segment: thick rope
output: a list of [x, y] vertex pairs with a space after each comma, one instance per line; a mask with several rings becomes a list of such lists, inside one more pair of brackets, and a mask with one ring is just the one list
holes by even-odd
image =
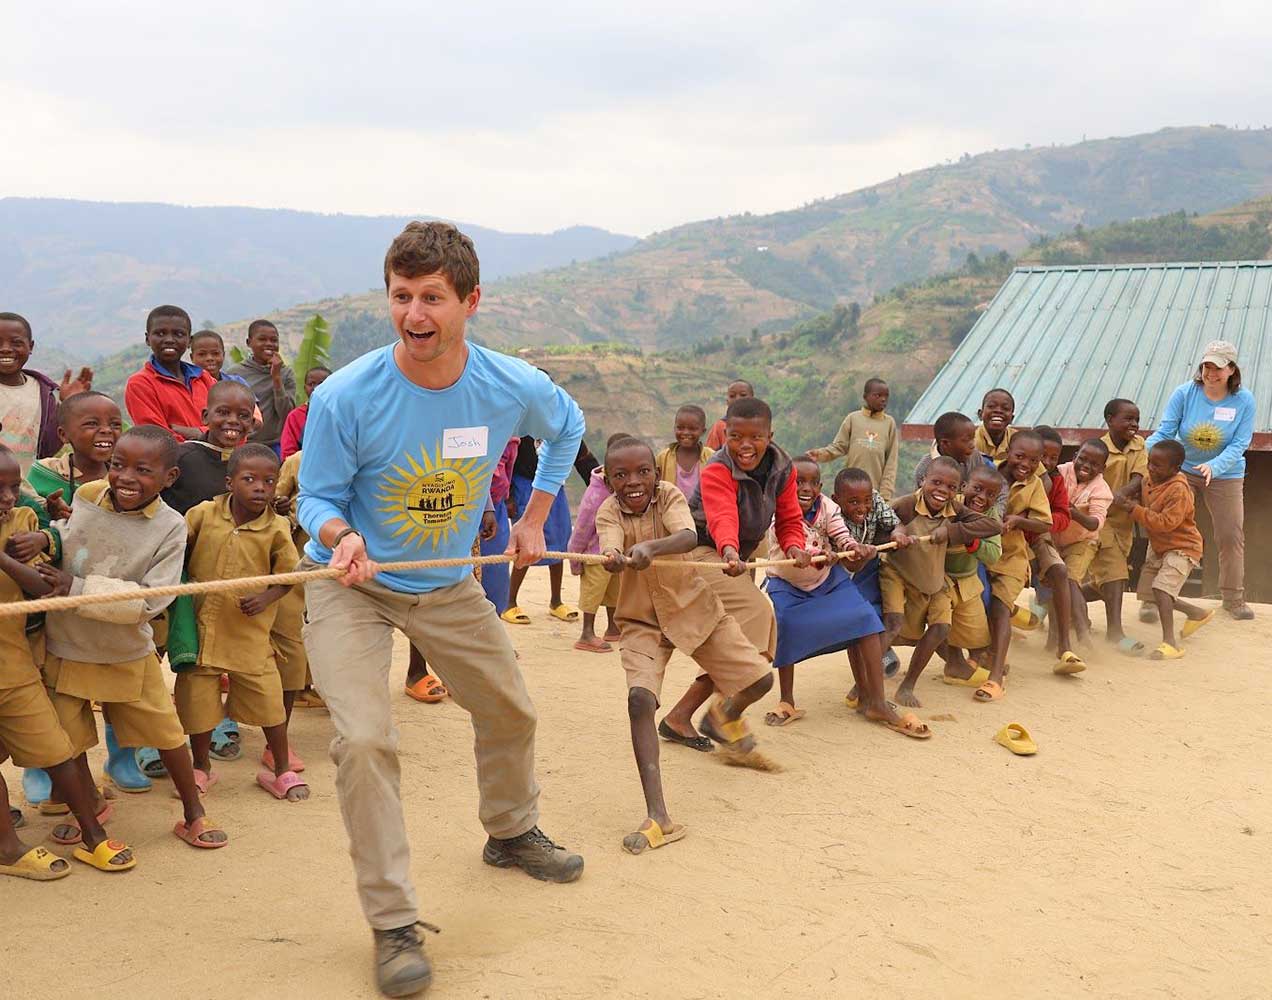
[[[219, 592], [254, 592], [273, 586], [302, 584], [312, 580], [341, 578], [347, 571], [329, 568], [219, 580], [212, 580], [98, 593], [41, 598], [0, 604], [0, 619], [41, 612], [73, 610], [88, 605], [124, 602], [159, 597], [205, 594]], [[515, 556], [508, 554], [485, 555], [378, 563], [379, 570], [394, 572], [514, 562]], [[606, 558], [603, 554], [547, 551], [540, 558], [575, 561], [588, 564], [603, 564]], [[683, 560], [665, 558], [652, 560], [652, 565], [663, 567], [722, 569], [723, 562]], [[772, 560], [759, 559], [744, 563], [747, 568], [770, 568], [796, 565], [793, 559]], [[848, 552], [814, 556], [814, 563], [822, 564], [828, 559], [842, 560], [849, 558]], [[882, 550], [895, 548], [895, 542], [876, 547]], [[927, 540], [923, 535], [918, 541]]]

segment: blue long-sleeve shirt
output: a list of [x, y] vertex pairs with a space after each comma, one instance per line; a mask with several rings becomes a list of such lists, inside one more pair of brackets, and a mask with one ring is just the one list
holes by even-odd
[[1237, 479], [1245, 477], [1246, 465], [1244, 455], [1252, 440], [1256, 408], [1253, 394], [1244, 388], [1218, 402], [1209, 400], [1200, 385], [1191, 381], [1178, 387], [1170, 397], [1159, 425], [1146, 442], [1148, 448], [1165, 439], [1172, 439], [1181, 442], [1185, 449], [1184, 471], [1196, 474], [1198, 464], [1208, 463], [1214, 479]]
[[[469, 343], [466, 368], [456, 384], [441, 390], [428, 390], [409, 381], [393, 360], [393, 344], [369, 353], [329, 377], [311, 399], [299, 479], [298, 520], [311, 537], [305, 554], [324, 564], [332, 553], [318, 541], [319, 528], [331, 518], [341, 517], [363, 535], [370, 557], [378, 562], [468, 556], [479, 526], [492, 475], [508, 441], [525, 433], [544, 440], [533, 487], [555, 495], [570, 471], [585, 429], [583, 413], [573, 399], [544, 374], [522, 361]], [[376, 582], [399, 592], [422, 593], [459, 583], [472, 569], [465, 566], [380, 574]]]

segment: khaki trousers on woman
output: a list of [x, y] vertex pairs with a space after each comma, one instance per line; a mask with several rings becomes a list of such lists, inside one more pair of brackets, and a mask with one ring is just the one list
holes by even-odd
[[1193, 488], [1195, 501], [1199, 504], [1204, 501], [1211, 518], [1215, 541], [1219, 551], [1219, 587], [1225, 605], [1244, 602], [1244, 505], [1243, 498], [1244, 478], [1212, 479], [1208, 487], [1201, 476], [1184, 473]]

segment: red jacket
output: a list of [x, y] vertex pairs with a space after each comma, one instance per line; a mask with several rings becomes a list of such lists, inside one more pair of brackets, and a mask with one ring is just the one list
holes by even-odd
[[[1052, 521], [1051, 534], [1056, 535], [1068, 528], [1072, 522], [1070, 511], [1070, 498], [1063, 477], [1058, 472], [1053, 476], [1044, 470], [1040, 473], [1048, 487], [1047, 496], [1051, 509]], [[1025, 533], [1028, 540], [1031, 544], [1041, 535], [1034, 533]]]
[[737, 549], [743, 559], [748, 559], [772, 523], [783, 554], [791, 546], [803, 547], [805, 543], [803, 514], [798, 501], [795, 473], [789, 455], [770, 443], [771, 468], [763, 488], [754, 479], [735, 469], [727, 449], [722, 449], [701, 469], [699, 489], [689, 503], [698, 529], [699, 543], [713, 546], [720, 555], [727, 545]]
[[[182, 362], [183, 378], [177, 378], [157, 368], [152, 358], [146, 361], [140, 370], [128, 378], [125, 389], [125, 405], [133, 424], [147, 424], [161, 426], [173, 431], [173, 426], [197, 427], [204, 433], [207, 429], [203, 416], [209, 391], [216, 383], [212, 376], [196, 366]], [[177, 441], [185, 441], [184, 437], [174, 430]]]

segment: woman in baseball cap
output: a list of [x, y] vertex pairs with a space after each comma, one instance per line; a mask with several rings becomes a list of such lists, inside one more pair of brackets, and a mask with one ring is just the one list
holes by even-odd
[[1205, 346], [1194, 378], [1175, 389], [1155, 432], [1147, 441], [1148, 448], [1162, 440], [1173, 439], [1184, 445], [1186, 458], [1183, 468], [1199, 503], [1204, 499], [1214, 526], [1214, 537], [1219, 550], [1219, 584], [1225, 609], [1234, 619], [1249, 620], [1255, 616], [1244, 599], [1244, 517], [1243, 490], [1246, 467], [1244, 452], [1249, 448], [1254, 430], [1255, 402], [1253, 395], [1243, 387], [1236, 346], [1228, 341], [1212, 341]]

